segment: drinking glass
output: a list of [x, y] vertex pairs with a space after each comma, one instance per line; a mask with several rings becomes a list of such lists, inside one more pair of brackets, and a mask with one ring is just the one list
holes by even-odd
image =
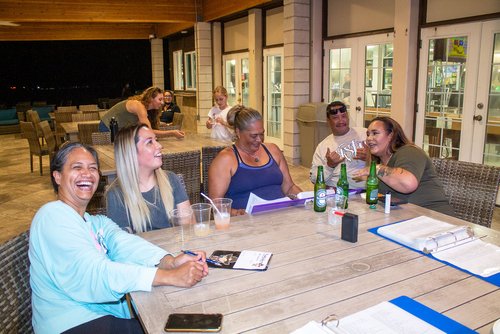
[[341, 194], [335, 194], [327, 198], [328, 223], [331, 225], [337, 225], [341, 223], [342, 217], [346, 211], [347, 198]]
[[181, 243], [184, 249], [184, 243], [187, 238], [190, 225], [193, 223], [193, 210], [190, 208], [184, 208], [182, 209], [177, 209], [171, 210], [169, 215], [173, 226], [178, 227], [179, 232], [177, 235], [177, 241]]
[[194, 218], [194, 223], [193, 228], [195, 236], [206, 236], [210, 234], [210, 218], [212, 206], [207, 203], [197, 203], [190, 206], [193, 212]]
[[232, 199], [228, 198], [216, 198], [212, 200], [215, 206], [213, 210], [215, 225], [216, 229], [221, 230], [229, 228], [230, 220], [230, 216], [232, 203]]

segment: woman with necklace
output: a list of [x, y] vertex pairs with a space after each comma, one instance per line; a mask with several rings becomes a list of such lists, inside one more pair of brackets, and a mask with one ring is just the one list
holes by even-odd
[[174, 209], [190, 208], [190, 203], [184, 187], [176, 174], [162, 169], [162, 146], [156, 139], [154, 132], [147, 126], [143, 124], [124, 128], [119, 131], [114, 144], [114, 150], [117, 172], [117, 177], [106, 192], [107, 206], [107, 215], [121, 227], [131, 233], [139, 233], [151, 230], [165, 228], [172, 226], [167, 213]]
[[[366, 143], [371, 153], [371, 158], [377, 162], [377, 175], [379, 179], [379, 193], [384, 194], [390, 192], [396, 197], [404, 201], [454, 216], [454, 212], [448, 201], [431, 160], [423, 150], [412, 143], [405, 135], [399, 123], [389, 117], [375, 117], [368, 126]], [[364, 178], [369, 175], [369, 168], [367, 167], [355, 173], [354, 178]]]
[[226, 197], [233, 199], [232, 210], [233, 215], [243, 214], [251, 192], [267, 201], [290, 195], [295, 195], [302, 190], [294, 184], [290, 174], [287, 163], [280, 149], [274, 144], [263, 144], [264, 132], [262, 117], [260, 113], [253, 109], [242, 106], [235, 106], [228, 113], [228, 122], [234, 129], [237, 140], [233, 145], [222, 150], [213, 161], [209, 169], [209, 194], [211, 198]]

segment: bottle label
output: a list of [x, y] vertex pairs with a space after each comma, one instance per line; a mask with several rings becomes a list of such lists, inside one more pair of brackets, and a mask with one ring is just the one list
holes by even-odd
[[318, 189], [315, 196], [316, 198], [316, 206], [321, 207], [325, 207], [326, 205], [326, 193], [327, 195], [326, 189]]
[[373, 201], [378, 199], [378, 190], [376, 187], [374, 190], [373, 188], [369, 194], [369, 198], [372, 202]]

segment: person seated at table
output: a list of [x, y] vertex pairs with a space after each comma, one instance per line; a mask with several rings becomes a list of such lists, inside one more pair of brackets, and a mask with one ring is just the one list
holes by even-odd
[[135, 291], [150, 291], [153, 286], [168, 285], [182, 287], [191, 287], [203, 279], [208, 273], [205, 253], [197, 251], [195, 256], [182, 255], [175, 256], [139, 237], [125, 232], [108, 217], [101, 215], [91, 215], [85, 211], [99, 183], [99, 164], [97, 154], [92, 147], [76, 142], [71, 142], [62, 146], [50, 163], [51, 180], [58, 199], [42, 206], [33, 219], [30, 230], [29, 247], [31, 297], [33, 310], [32, 325], [36, 333], [142, 333], [142, 328], [137, 318], [131, 320], [124, 294]]
[[264, 199], [270, 200], [297, 194], [302, 191], [292, 180], [284, 155], [276, 145], [271, 143], [264, 145], [264, 128], [261, 114], [256, 110], [239, 105], [232, 108], [228, 115], [228, 122], [235, 130], [236, 140], [233, 145], [222, 150], [213, 161], [209, 168], [209, 194], [211, 198], [226, 197], [232, 199], [232, 215], [244, 214], [248, 199], [251, 192]]
[[173, 91], [168, 90], [164, 90], [164, 104], [160, 117], [160, 121], [167, 124], [167, 125], [171, 125], [173, 121], [174, 115], [174, 113], [181, 113], [179, 106], [175, 103], [174, 99], [174, 95]]
[[228, 96], [226, 88], [222, 86], [217, 86], [213, 92], [213, 99], [215, 104], [210, 110], [208, 114], [208, 119], [206, 123], [206, 127], [211, 130], [211, 137], [215, 139], [219, 139], [230, 142], [233, 138], [233, 133], [231, 128], [227, 121], [227, 117], [228, 113], [231, 108], [227, 103]]
[[117, 177], [109, 187], [106, 193], [107, 207], [107, 215], [121, 227], [132, 233], [138, 233], [172, 226], [167, 213], [174, 209], [190, 208], [190, 202], [183, 185], [176, 173], [162, 170], [162, 146], [156, 139], [154, 132], [146, 124], [139, 124], [120, 129], [114, 143], [114, 153], [117, 173]]
[[[350, 127], [349, 122], [349, 114], [346, 105], [342, 102], [338, 101], [334, 101], [326, 107], [326, 119], [332, 133], [319, 143], [315, 150], [310, 171], [310, 179], [312, 183], [316, 183], [318, 165], [324, 166], [324, 176], [327, 187], [331, 188], [335, 188], [340, 176], [341, 164], [346, 163], [349, 185], [350, 189], [362, 188], [366, 188], [366, 181], [362, 180], [357, 181], [352, 179], [352, 173], [366, 166], [366, 160], [368, 151], [364, 142], [366, 138], [366, 128], [360, 127]], [[355, 155], [353, 145], [357, 145]]]
[[140, 123], [148, 125], [158, 137], [172, 136], [178, 138], [183, 138], [185, 134], [181, 131], [177, 130], [159, 130], [159, 123], [158, 116], [163, 104], [164, 99], [162, 90], [157, 87], [148, 87], [142, 94], [133, 96], [123, 101], [119, 102], [111, 108], [101, 117], [101, 121], [99, 125], [99, 132], [110, 132], [109, 125], [112, 118], [114, 116], [120, 128]]
[[[377, 175], [379, 179], [379, 193], [385, 194], [390, 191], [392, 195], [406, 202], [411, 203], [449, 215], [454, 216], [454, 212], [445, 195], [444, 190], [431, 160], [425, 151], [415, 145], [407, 138], [398, 122], [389, 117], [375, 117], [368, 126], [366, 142], [372, 157], [377, 163]], [[369, 175], [369, 166], [354, 173], [353, 177], [360, 177], [364, 178]]]

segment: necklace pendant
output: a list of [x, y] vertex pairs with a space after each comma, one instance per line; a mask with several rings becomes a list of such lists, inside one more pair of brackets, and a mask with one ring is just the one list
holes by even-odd
[[261, 160], [257, 157], [255, 157], [254, 160], [255, 162], [259, 162]]

